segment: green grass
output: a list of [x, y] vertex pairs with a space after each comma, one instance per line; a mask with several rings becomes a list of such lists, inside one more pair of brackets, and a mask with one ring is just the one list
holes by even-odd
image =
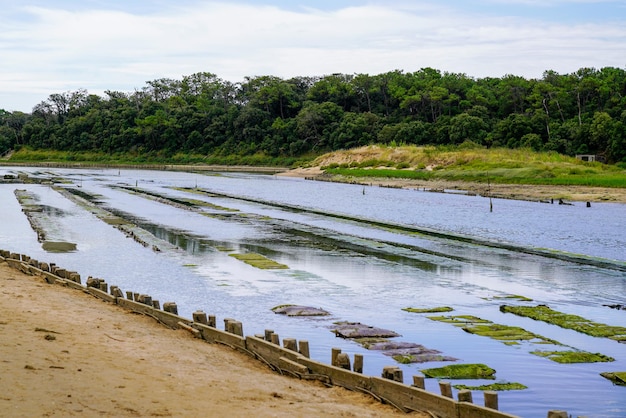
[[[392, 148], [381, 146], [371, 146], [358, 149], [334, 153], [319, 157], [316, 161], [328, 174], [355, 177], [397, 178], [401, 179], [467, 181], [487, 183], [554, 185], [575, 185], [620, 188], [626, 187], [626, 170], [621, 166], [581, 161], [574, 158], [551, 152], [535, 152], [529, 149], [517, 149], [499, 148], [489, 149], [478, 146], [471, 147], [461, 146], [422, 147], [408, 146]], [[331, 162], [324, 162], [340, 159], [343, 163]]]
[[159, 152], [139, 152], [117, 153], [69, 151], [62, 151], [43, 149], [34, 149], [27, 147], [23, 147], [12, 154], [8, 162], [39, 162], [67, 164], [77, 163], [86, 164], [129, 165], [191, 165], [195, 164], [212, 165], [233, 165], [279, 167], [290, 167], [300, 165], [312, 160], [315, 156], [293, 157], [274, 157], [259, 153], [251, 155], [211, 155]]

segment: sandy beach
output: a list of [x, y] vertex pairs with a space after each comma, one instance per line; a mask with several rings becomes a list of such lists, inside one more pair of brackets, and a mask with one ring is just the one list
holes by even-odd
[[[318, 382], [300, 380], [275, 373], [259, 361], [221, 345], [211, 344], [195, 338], [187, 331], [169, 329], [146, 316], [131, 313], [117, 306], [102, 301], [82, 291], [48, 283], [41, 277], [25, 275], [0, 260], [0, 342], [0, 416], [23, 417], [59, 417], [78, 416], [123, 417], [213, 417], [312, 417], [325, 416], [348, 417], [390, 417], [407, 415], [366, 395], [335, 387], [329, 388]], [[428, 415], [413, 413], [416, 417]]]

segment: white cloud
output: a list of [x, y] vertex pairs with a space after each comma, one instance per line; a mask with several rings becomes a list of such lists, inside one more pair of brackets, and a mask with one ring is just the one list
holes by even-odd
[[283, 77], [330, 74], [335, 72], [376, 74], [397, 69], [412, 71], [428, 67], [480, 77], [513, 74], [539, 78], [543, 71], [571, 72], [585, 66], [624, 66], [626, 62], [626, 27], [623, 23], [566, 25], [525, 18], [485, 16], [476, 12], [470, 15], [457, 12], [448, 7], [426, 4], [397, 7], [366, 5], [330, 11], [307, 9], [291, 11], [271, 6], [258, 6], [235, 3], [197, 2], [192, 7], [188, 5], [143, 15], [107, 10], [68, 10], [38, 7], [24, 7], [19, 13], [25, 20], [0, 16], [0, 53], [4, 57], [0, 72], [0, 108], [27, 110], [50, 94], [84, 88], [97, 95], [106, 89], [128, 91], [143, 87], [146, 81], [164, 77], [177, 78], [197, 72], [208, 71], [235, 82], [246, 76], [269, 74]]

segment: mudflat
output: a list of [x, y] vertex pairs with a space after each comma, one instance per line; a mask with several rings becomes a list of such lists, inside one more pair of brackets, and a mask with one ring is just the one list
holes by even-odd
[[345, 182], [384, 187], [392, 187], [412, 189], [421, 189], [431, 191], [463, 191], [468, 193], [497, 198], [535, 201], [550, 202], [554, 200], [556, 204], [560, 198], [565, 201], [592, 202], [626, 203], [626, 188], [614, 188], [570, 185], [572, 186], [552, 185], [506, 184], [490, 184], [460, 181], [430, 180], [412, 180], [393, 178], [373, 178], [336, 176], [325, 174], [320, 167], [296, 168], [276, 175], [282, 176], [306, 178], [313, 180]]
[[[275, 373], [259, 361], [221, 345], [211, 344], [192, 337], [187, 331], [166, 328], [149, 317], [132, 313], [81, 291], [46, 282], [43, 278], [27, 275], [9, 267], [6, 262], [0, 261], [0, 411], [0, 415], [15, 417], [66, 417], [70, 416], [133, 417], [162, 416], [183, 417], [313, 417], [324, 416], [347, 417], [390, 417], [407, 415], [366, 395], [336, 387], [329, 388], [318, 382], [300, 380]], [[411, 416], [424, 417], [429, 415], [414, 412]]]

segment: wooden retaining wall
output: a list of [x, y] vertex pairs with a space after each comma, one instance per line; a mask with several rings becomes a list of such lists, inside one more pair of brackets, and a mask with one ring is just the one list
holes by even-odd
[[[25, 255], [0, 250], [0, 262], [7, 262], [10, 266], [27, 274], [43, 277], [48, 283], [71, 287], [88, 293], [99, 299], [118, 305], [125, 309], [150, 316], [168, 327], [186, 329], [195, 336], [208, 342], [223, 344], [256, 358], [278, 372], [303, 379], [319, 380], [329, 385], [339, 386], [368, 394], [405, 412], [424, 411], [441, 418], [514, 418], [515, 416], [497, 410], [497, 392], [485, 392], [485, 407], [471, 403], [471, 391], [459, 391], [459, 401], [451, 397], [450, 383], [440, 382], [442, 395], [423, 390], [423, 377], [414, 376], [414, 385], [402, 384], [402, 371], [397, 367], [385, 367], [381, 377], [367, 376], [350, 369], [350, 362], [346, 355], [336, 348], [332, 350], [332, 361], [337, 364], [326, 364], [309, 358], [308, 341], [285, 338], [281, 347], [278, 335], [267, 329], [263, 335], [243, 336], [243, 324], [231, 318], [224, 318], [224, 330], [217, 329], [214, 316], [207, 316], [203, 311], [196, 311], [191, 319], [178, 316], [176, 303], [166, 301], [160, 309], [160, 303], [148, 296], [127, 292], [125, 297], [118, 287], [109, 285], [101, 279], [88, 278], [87, 285], [82, 285], [79, 273], [65, 270], [53, 264], [42, 263]], [[362, 359], [355, 359], [354, 370], [362, 369]], [[549, 411], [547, 416], [554, 416], [558, 411]]]

